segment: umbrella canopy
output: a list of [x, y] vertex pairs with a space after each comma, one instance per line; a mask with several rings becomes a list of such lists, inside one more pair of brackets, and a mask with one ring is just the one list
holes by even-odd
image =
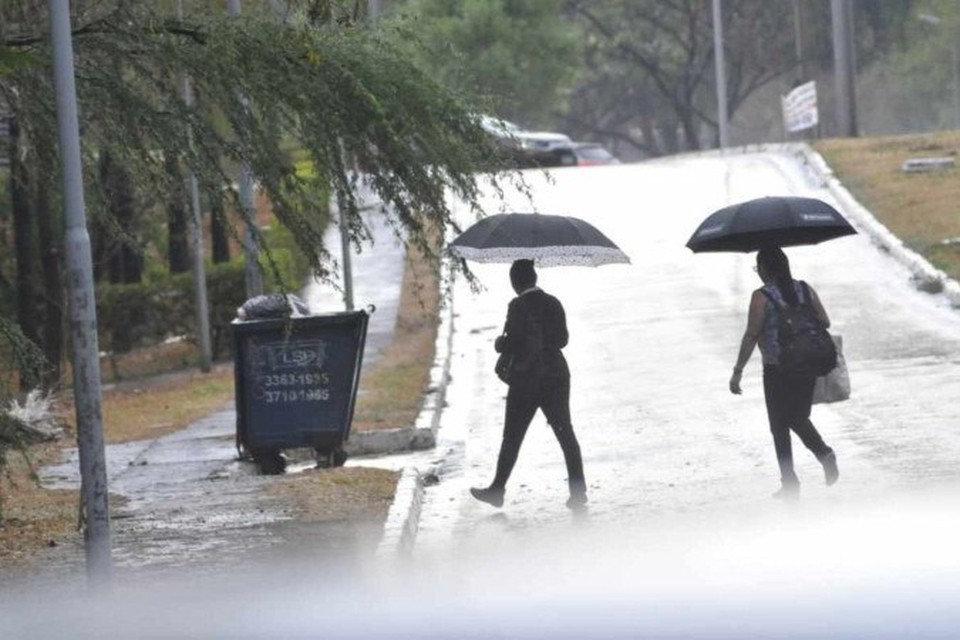
[[574, 217], [528, 213], [495, 214], [480, 220], [457, 237], [451, 244], [451, 251], [462, 258], [484, 263], [509, 263], [519, 259], [531, 259], [543, 267], [564, 265], [583, 266], [595, 266], [614, 263], [629, 263], [629, 258], [608, 238], [591, 224]]
[[780, 247], [815, 244], [823, 241], [857, 233], [838, 211], [828, 204], [817, 199], [797, 197], [765, 197], [729, 206], [714, 212], [703, 221], [691, 237], [686, 246], [694, 252], [749, 252], [772, 246]]

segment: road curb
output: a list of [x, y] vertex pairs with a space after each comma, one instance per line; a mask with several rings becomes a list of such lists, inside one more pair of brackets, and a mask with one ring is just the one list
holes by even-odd
[[424, 494], [424, 485], [421, 474], [416, 468], [407, 466], [401, 471], [393, 501], [384, 525], [383, 533], [375, 554], [377, 558], [388, 559], [409, 554], [413, 549], [416, 539]]
[[[435, 447], [437, 431], [446, 401], [446, 392], [450, 377], [453, 335], [453, 301], [449, 300], [441, 318], [436, 343], [434, 364], [431, 369], [429, 390], [425, 397], [414, 427], [389, 431], [394, 433], [371, 439], [370, 443], [375, 445], [390, 446], [400, 442], [408, 442], [406, 449], [415, 448], [422, 449]], [[380, 559], [408, 555], [413, 549], [418, 531], [425, 486], [420, 470], [408, 465], [402, 470], [376, 553]]]

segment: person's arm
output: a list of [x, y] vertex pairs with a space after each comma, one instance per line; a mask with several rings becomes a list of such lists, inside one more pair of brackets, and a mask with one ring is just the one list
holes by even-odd
[[744, 367], [749, 360], [758, 342], [763, 329], [767, 298], [761, 291], [757, 290], [753, 294], [749, 308], [747, 326], [742, 339], [736, 363], [729, 381], [729, 388], [731, 393], [739, 395], [742, 391], [740, 384]]
[[813, 287], [808, 284], [807, 287], [810, 294], [811, 302], [817, 316], [824, 324], [825, 328], [829, 328], [831, 323], [827, 313]]

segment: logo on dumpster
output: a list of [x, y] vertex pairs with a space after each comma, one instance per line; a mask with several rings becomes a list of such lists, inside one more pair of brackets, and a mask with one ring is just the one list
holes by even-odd
[[313, 369], [323, 369], [327, 359], [327, 342], [320, 340], [291, 343], [287, 342], [277, 342], [258, 345], [251, 363], [253, 371], [279, 371]]

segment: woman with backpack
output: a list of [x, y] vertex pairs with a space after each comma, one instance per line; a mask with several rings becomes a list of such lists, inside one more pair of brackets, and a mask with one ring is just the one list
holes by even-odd
[[814, 386], [817, 374], [784, 370], [781, 360], [781, 317], [805, 304], [804, 312], [812, 312], [814, 322], [819, 321], [824, 329], [831, 323], [813, 287], [792, 278], [788, 258], [779, 247], [761, 249], [758, 253], [756, 270], [764, 285], [753, 292], [750, 303], [747, 325], [729, 384], [730, 392], [738, 395], [742, 393], [740, 384], [743, 369], [758, 343], [762, 354], [764, 394], [769, 422], [781, 475], [781, 489], [774, 493], [774, 497], [785, 499], [799, 498], [799, 481], [794, 470], [792, 454], [791, 431], [797, 434], [803, 443], [822, 464], [827, 485], [835, 484], [839, 476], [835, 453], [824, 441], [810, 420]]

